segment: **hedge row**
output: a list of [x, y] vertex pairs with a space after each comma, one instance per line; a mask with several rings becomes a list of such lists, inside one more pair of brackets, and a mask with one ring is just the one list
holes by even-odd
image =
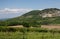
[[0, 32], [17, 32], [15, 31], [24, 32], [47, 32], [56, 33], [56, 32], [60, 33], [60, 30], [54, 30], [56, 29], [52, 30], [45, 29], [39, 28], [14, 28], [4, 27], [0, 27]]

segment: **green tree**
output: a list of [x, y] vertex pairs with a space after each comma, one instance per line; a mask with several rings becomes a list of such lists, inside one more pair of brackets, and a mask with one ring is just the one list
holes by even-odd
[[24, 22], [21, 24], [25, 27], [30, 27], [29, 23], [25, 22]]

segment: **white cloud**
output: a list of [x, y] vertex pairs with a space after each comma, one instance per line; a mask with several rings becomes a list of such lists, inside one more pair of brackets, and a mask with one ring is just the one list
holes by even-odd
[[37, 9], [40, 10], [44, 10], [42, 9]]
[[4, 14], [9, 13], [25, 13], [30, 11], [34, 9], [20, 9], [16, 8], [16, 9], [11, 8], [13, 9], [7, 8], [3, 9], [0, 9], [0, 13], [6, 13]]

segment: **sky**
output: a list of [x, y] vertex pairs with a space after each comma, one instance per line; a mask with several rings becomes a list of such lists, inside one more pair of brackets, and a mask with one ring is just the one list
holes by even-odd
[[60, 0], [0, 0], [0, 19], [5, 18], [11, 18], [19, 16], [21, 16], [21, 15], [33, 10], [41, 10], [47, 8], [59, 8], [60, 10]]

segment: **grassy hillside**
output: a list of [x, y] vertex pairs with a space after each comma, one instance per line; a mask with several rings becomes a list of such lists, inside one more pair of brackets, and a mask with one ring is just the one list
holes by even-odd
[[27, 22], [29, 25], [30, 26], [34, 26], [41, 25], [54, 24], [60, 24], [60, 9], [54, 8], [47, 8], [49, 9], [39, 10], [34, 10], [27, 13], [21, 16], [7, 20], [3, 21], [0, 21], [0, 26], [4, 26], [15, 25], [20, 25], [24, 23], [26, 24]]

